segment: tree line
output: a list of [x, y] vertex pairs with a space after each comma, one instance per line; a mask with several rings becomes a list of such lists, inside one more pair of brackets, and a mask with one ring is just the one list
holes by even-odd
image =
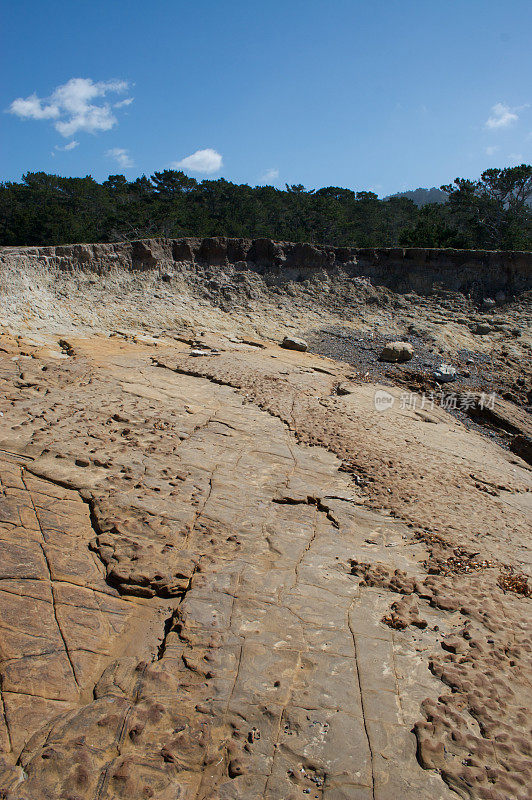
[[170, 238], [221, 236], [244, 238], [261, 238], [363, 247], [402, 246], [505, 250], [532, 250], [532, 166], [524, 164], [519, 166], [486, 170], [478, 180], [458, 178], [451, 184], [440, 187], [447, 195], [446, 202], [428, 203], [419, 208], [410, 198], [398, 195], [381, 200], [375, 193], [331, 186], [311, 191], [300, 184], [285, 187], [237, 185], [223, 179], [197, 181], [180, 171], [166, 170], [129, 181], [122, 175], [112, 175], [100, 184], [91, 177], [72, 178], [39, 172], [25, 174], [20, 182], [0, 182], [0, 245], [7, 246], [65, 244], [79, 242], [109, 242], [161, 236]]

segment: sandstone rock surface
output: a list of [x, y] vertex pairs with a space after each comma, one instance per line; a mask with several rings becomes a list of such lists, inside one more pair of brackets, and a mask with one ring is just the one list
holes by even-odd
[[[473, 395], [474, 430], [441, 406], [407, 402], [403, 384], [378, 384], [348, 363], [278, 346], [289, 316], [268, 317], [266, 299], [253, 310], [223, 312], [223, 292], [259, 291], [259, 283], [228, 282], [208, 305], [173, 275], [153, 309], [139, 305], [164, 257], [202, 258], [209, 263], [239, 263], [252, 251], [257, 263], [312, 263], [312, 269], [330, 269], [329, 250], [290, 249], [261, 239], [250, 245], [201, 241], [138, 246], [133, 252], [144, 277], [120, 302], [122, 324], [117, 325], [116, 293], [86, 316], [94, 290], [80, 271], [78, 292], [69, 298], [71, 318], [12, 317], [0, 333], [0, 793], [1, 800], [299, 800], [446, 800], [458, 796], [477, 800], [528, 799], [530, 783], [530, 556], [531, 470], [525, 461], [480, 431], [485, 423], [516, 438], [530, 436], [526, 407], [498, 397], [492, 408]], [[332, 312], [329, 306], [298, 305], [296, 288], [297, 332]], [[56, 249], [45, 257], [83, 260], [94, 267], [99, 246]], [[458, 323], [443, 322], [437, 342], [457, 341]], [[423, 324], [455, 314], [427, 302]], [[3, 284], [16, 312], [18, 278], [10, 271]], [[507, 339], [480, 337], [486, 360]], [[384, 412], [375, 407], [375, 391], [387, 391], [391, 400]], [[186, 289], [186, 312], [175, 298]], [[506, 362], [520, 366], [521, 349]]]

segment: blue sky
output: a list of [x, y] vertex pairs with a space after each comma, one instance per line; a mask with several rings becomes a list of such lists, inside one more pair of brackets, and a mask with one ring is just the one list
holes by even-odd
[[120, 172], [131, 178], [178, 165], [197, 179], [222, 177], [238, 183], [301, 183], [308, 187], [338, 185], [385, 194], [419, 186], [439, 185], [458, 176], [475, 177], [485, 168], [532, 161], [532, 80], [531, 57], [532, 3], [528, 0], [273, 0], [124, 1], [2, 0], [1, 180], [18, 180], [25, 171], [43, 171], [66, 175], [92, 175], [98, 180]]

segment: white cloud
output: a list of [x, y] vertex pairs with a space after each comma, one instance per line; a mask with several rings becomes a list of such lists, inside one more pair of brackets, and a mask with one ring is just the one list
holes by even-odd
[[499, 150], [499, 146], [488, 146], [485, 148], [485, 152], [487, 156], [492, 156]]
[[[97, 98], [102, 98], [109, 93], [122, 93], [129, 87], [126, 81], [118, 80], [95, 82], [87, 78], [74, 78], [56, 88], [48, 98], [39, 98], [35, 93], [26, 98], [16, 98], [7, 111], [23, 119], [41, 120], [46, 119], [54, 120], [54, 127], [65, 138], [79, 131], [95, 133], [113, 128], [118, 122], [108, 101], [98, 104], [94, 102]], [[127, 98], [128, 102], [132, 102], [132, 98]], [[119, 103], [114, 107], [120, 107]]]
[[264, 181], [273, 181], [279, 178], [279, 169], [275, 168], [271, 168], [266, 171], [262, 177], [263, 182]]
[[223, 165], [222, 155], [210, 147], [206, 149], [199, 150], [182, 160], [171, 164], [172, 167], [191, 171], [205, 174], [209, 174], [219, 171]]
[[518, 114], [515, 112], [519, 110], [518, 108], [511, 108], [507, 105], [503, 103], [497, 103], [492, 107], [490, 116], [486, 122], [486, 127], [492, 129], [506, 128], [518, 120]]
[[120, 108], [128, 106], [134, 101], [134, 97], [130, 97], [118, 102], [113, 105], [114, 108]]
[[56, 145], [50, 154], [54, 159], [56, 150], [61, 153], [66, 153], [70, 150], [74, 150], [74, 148], [79, 147], [79, 142], [73, 141], [61, 147], [57, 144]]
[[79, 142], [73, 141], [67, 144], [66, 143], [64, 147], [60, 147], [57, 143], [55, 147], [56, 150], [60, 150], [64, 152], [70, 150], [74, 150], [74, 148], [79, 146]]
[[126, 168], [132, 167], [134, 163], [129, 154], [129, 150], [122, 148], [113, 148], [106, 151], [106, 156], [115, 160], [121, 167]]
[[46, 104], [46, 102], [38, 98], [35, 93], [24, 99], [20, 98], [15, 99], [7, 110], [23, 119], [52, 119], [56, 118], [60, 115], [60, 111], [57, 105], [51, 104]]

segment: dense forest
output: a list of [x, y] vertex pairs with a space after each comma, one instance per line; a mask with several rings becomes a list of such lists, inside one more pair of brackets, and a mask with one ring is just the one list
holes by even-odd
[[531, 250], [532, 246], [532, 166], [524, 165], [485, 171], [478, 180], [458, 178], [451, 184], [441, 187], [447, 198], [445, 202], [430, 202], [419, 208], [409, 197], [396, 195], [381, 200], [374, 193], [335, 187], [307, 190], [303, 185], [287, 185], [283, 190], [268, 186], [237, 185], [222, 179], [197, 181], [180, 171], [168, 170], [128, 181], [123, 175], [112, 175], [101, 184], [89, 176], [82, 178], [67, 178], [41, 172], [24, 174], [21, 182], [0, 183], [0, 246], [118, 241], [158, 236], [173, 237], [194, 236], [267, 237], [279, 240], [317, 242], [336, 245], [369, 246], [404, 246]]

